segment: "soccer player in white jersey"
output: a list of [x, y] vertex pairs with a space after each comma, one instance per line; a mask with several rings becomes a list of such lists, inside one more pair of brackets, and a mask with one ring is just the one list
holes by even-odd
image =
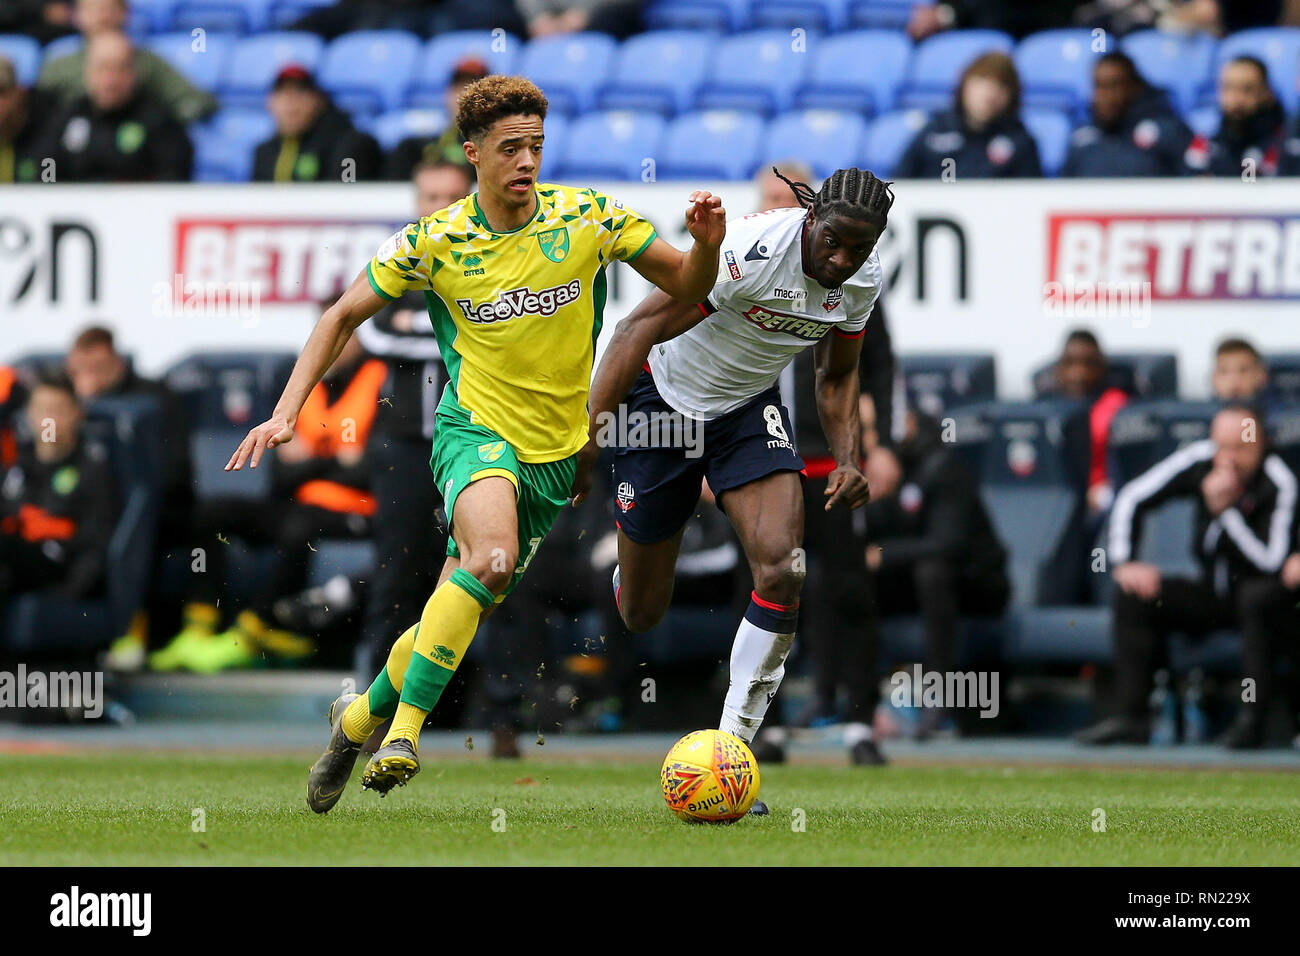
[[[617, 444], [614, 469], [619, 525], [615, 599], [627, 628], [643, 632], [659, 622], [671, 602], [675, 566], [683, 528], [699, 501], [702, 476], [735, 527], [753, 576], [753, 594], [734, 641], [720, 729], [751, 742], [780, 683], [795, 634], [803, 576], [801, 459], [791, 440], [791, 423], [776, 386], [780, 373], [803, 348], [816, 348], [818, 412], [837, 465], [828, 478], [826, 507], [858, 508], [868, 500], [858, 420], [858, 365], [862, 334], [883, 281], [876, 248], [894, 198], [888, 184], [863, 169], [840, 169], [817, 190], [790, 182], [802, 207], [772, 210], [729, 222], [720, 257], [718, 281], [703, 302], [687, 306], [655, 291], [618, 325], [596, 373], [589, 399], [591, 440], [582, 453], [585, 479], [601, 445]], [[878, 755], [853, 752], [855, 763], [879, 763]], [[850, 715], [850, 720], [869, 721], [871, 715]], [[870, 737], [856, 742], [874, 751]]]

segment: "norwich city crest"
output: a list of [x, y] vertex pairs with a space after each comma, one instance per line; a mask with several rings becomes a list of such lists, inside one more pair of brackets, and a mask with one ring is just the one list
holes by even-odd
[[542, 253], [551, 261], [559, 263], [565, 259], [569, 250], [569, 235], [566, 226], [538, 233], [537, 238]]
[[480, 460], [485, 463], [491, 463], [497, 461], [504, 452], [505, 444], [504, 440], [503, 441], [491, 442], [480, 445], [477, 450]]

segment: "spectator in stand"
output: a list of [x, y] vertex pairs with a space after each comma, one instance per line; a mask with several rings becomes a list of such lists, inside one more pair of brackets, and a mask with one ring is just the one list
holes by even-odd
[[[876, 615], [920, 614], [924, 623], [925, 669], [947, 674], [956, 668], [958, 615], [997, 617], [1004, 612], [1011, 593], [1005, 567], [1007, 555], [980, 498], [977, 483], [958, 455], [942, 441], [939, 423], [911, 409], [906, 414], [906, 433], [896, 452], [902, 467], [902, 483], [895, 493], [873, 496], [865, 511], [870, 541], [864, 559], [874, 581]], [[918, 723], [916, 736], [923, 740], [942, 728], [948, 715], [942, 708], [928, 708]], [[864, 440], [875, 441], [874, 428], [867, 430], [872, 412], [863, 402]]]
[[529, 35], [534, 38], [585, 31], [590, 31], [608, 34], [620, 39], [626, 38], [642, 30], [640, 0], [516, 0], [517, 7], [526, 24]]
[[998, 52], [990, 52], [977, 57], [964, 71], [956, 89], [952, 108], [934, 115], [907, 148], [894, 172], [898, 178], [929, 178], [954, 179], [1039, 177], [1043, 175], [1037, 145], [1020, 119], [1021, 84], [1011, 56]]
[[445, 93], [444, 106], [449, 125], [435, 137], [412, 136], [402, 140], [394, 148], [385, 161], [384, 179], [408, 181], [417, 164], [450, 163], [462, 166], [470, 176], [474, 176], [474, 170], [464, 153], [463, 140], [453, 121], [457, 111], [457, 103], [462, 92], [473, 82], [491, 74], [488, 65], [477, 57], [467, 57], [456, 64]]
[[1174, 176], [1183, 174], [1185, 153], [1192, 138], [1191, 131], [1172, 109], [1163, 93], [1151, 87], [1139, 74], [1132, 60], [1125, 53], [1107, 53], [1098, 59], [1093, 70], [1094, 88], [1091, 106], [1091, 122], [1073, 132], [1062, 176], [1087, 177]]
[[[1298, 111], [1288, 124], [1284, 132], [1280, 153], [1278, 168], [1278, 174], [1286, 176], [1300, 176], [1300, 111]], [[1300, 86], [1300, 72], [1297, 72], [1297, 85]]]
[[20, 378], [17, 370], [8, 366], [0, 366], [0, 472], [9, 467], [17, 460], [18, 449], [14, 425], [18, 414], [27, 404], [28, 390]]
[[1254, 56], [1238, 56], [1223, 65], [1220, 73], [1218, 87], [1218, 103], [1221, 115], [1220, 127], [1212, 137], [1197, 134], [1186, 151], [1185, 162], [1188, 173], [1238, 178], [1277, 175], [1285, 134], [1286, 117], [1269, 83], [1266, 65]]
[[[37, 85], [55, 96], [66, 105], [72, 103], [85, 92], [85, 62], [91, 39], [100, 34], [124, 33], [129, 9], [126, 0], [77, 0], [74, 19], [87, 43], [82, 50], [47, 61], [42, 68]], [[133, 64], [137, 85], [153, 99], [163, 104], [177, 122], [183, 125], [207, 118], [217, 111], [218, 103], [211, 94], [196, 87], [164, 58], [147, 49], [135, 49], [133, 53]]]
[[815, 179], [811, 167], [800, 160], [789, 159], [760, 167], [755, 176], [755, 182], [759, 195], [756, 211], [765, 211], [771, 209], [792, 208], [798, 204], [797, 200], [788, 184], [775, 174], [774, 169], [778, 169], [786, 176], [794, 181], [812, 183]]
[[1080, 5], [1081, 0], [1059, 0], [1049, 3], [1038, 0], [949, 0], [941, 3], [920, 3], [913, 6], [907, 28], [908, 33], [914, 40], [920, 40], [939, 32], [951, 29], [990, 29], [1008, 32], [1018, 39], [1036, 31], [1069, 26], [1072, 10]]
[[62, 36], [75, 32], [72, 27], [73, 17], [73, 0], [7, 0], [0, 8], [0, 34], [21, 33], [34, 37], [43, 45]]
[[1089, 514], [1100, 515], [1110, 506], [1114, 492], [1108, 473], [1108, 446], [1110, 425], [1118, 411], [1129, 401], [1129, 395], [1121, 388], [1108, 384], [1109, 365], [1096, 336], [1088, 330], [1078, 329], [1069, 333], [1053, 371], [1055, 384], [1050, 394], [1091, 403], [1089, 419], [1091, 444], [1087, 498]]
[[346, 32], [379, 29], [397, 29], [419, 34], [427, 38], [458, 30], [503, 30], [508, 34], [518, 36], [524, 34], [524, 23], [516, 9], [514, 0], [395, 0], [339, 0], [313, 10], [292, 24], [290, 29], [313, 32], [330, 41]]
[[1133, 31], [1152, 27], [1172, 33], [1203, 33], [1219, 36], [1254, 27], [1277, 25], [1281, 19], [1284, 5], [1294, 0], [1092, 0], [1076, 12], [1075, 20], [1079, 25], [1092, 28], [1099, 27], [1116, 35], [1123, 35]]
[[[1259, 747], [1264, 741], [1265, 717], [1277, 698], [1279, 658], [1292, 650], [1300, 625], [1300, 612], [1292, 590], [1300, 581], [1300, 556], [1296, 556], [1297, 476], [1268, 448], [1265, 425], [1254, 408], [1235, 402], [1214, 416], [1209, 438], [1182, 448], [1121, 488], [1111, 513], [1108, 555], [1115, 584], [1113, 635], [1118, 697], [1117, 713], [1079, 734], [1079, 741], [1087, 744], [1147, 743], [1149, 734], [1148, 697], [1155, 669], [1167, 650], [1167, 634], [1174, 629], [1196, 637], [1221, 628], [1240, 628], [1243, 639], [1243, 676], [1254, 680], [1255, 698], [1243, 704], [1219, 742], [1230, 748]], [[1135, 554], [1144, 515], [1174, 498], [1193, 498], [1196, 505], [1194, 542], [1202, 572], [1198, 580], [1167, 576], [1156, 566], [1138, 561]]]
[[70, 381], [63, 373], [47, 370], [36, 379], [25, 407], [32, 444], [22, 446], [15, 463], [0, 469], [0, 604], [21, 593], [38, 592], [74, 600], [92, 597], [103, 590], [107, 551], [114, 524], [113, 479], [103, 448], [82, 440], [82, 408]]
[[9, 60], [0, 56], [0, 184], [40, 181], [43, 170], [43, 162], [51, 153], [47, 131], [53, 106], [48, 96], [40, 91], [21, 87], [18, 83], [15, 69]]
[[1211, 390], [1215, 399], [1225, 402], [1244, 402], [1253, 406], [1258, 406], [1267, 418], [1283, 404], [1283, 397], [1270, 387], [1268, 367], [1264, 358], [1250, 342], [1240, 338], [1229, 338], [1220, 343], [1216, 350], [1215, 366], [1212, 375]]
[[373, 137], [356, 129], [347, 115], [333, 104], [308, 70], [298, 65], [288, 65], [278, 73], [268, 98], [268, 109], [275, 121], [276, 133], [255, 150], [252, 180], [263, 182], [343, 182], [369, 180], [377, 177], [382, 160], [381, 150]]
[[186, 133], [161, 101], [138, 85], [132, 45], [124, 33], [100, 32], [88, 38], [85, 54], [85, 93], [60, 112], [52, 127], [55, 181], [62, 182], [169, 182], [190, 180], [194, 149]]
[[[306, 584], [313, 542], [323, 537], [367, 538], [375, 505], [369, 490], [368, 444], [387, 370], [384, 362], [368, 357], [353, 336], [309, 397], [294, 426], [295, 440], [280, 446], [275, 463], [273, 496], [261, 501], [239, 498], [203, 500], [198, 506], [193, 540], [206, 553], [206, 572], [197, 574], [184, 615], [184, 628], [166, 647], [149, 655], [150, 666], [158, 670], [187, 669], [205, 673], [250, 665], [265, 656], [302, 659], [315, 650], [311, 639], [277, 628], [273, 610], [278, 599], [301, 592]], [[276, 570], [262, 579], [250, 605], [238, 613], [230, 627], [221, 634], [219, 600], [227, 583], [229, 539], [237, 537], [252, 545], [272, 544], [277, 552]]]

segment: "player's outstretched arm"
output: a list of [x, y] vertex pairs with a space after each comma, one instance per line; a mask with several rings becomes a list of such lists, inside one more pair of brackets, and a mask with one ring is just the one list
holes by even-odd
[[693, 304], [703, 299], [714, 285], [717, 276], [719, 249], [726, 232], [726, 213], [719, 197], [701, 189], [691, 193], [686, 214], [686, 225], [694, 241], [691, 249], [681, 252], [660, 238], [656, 238], [649, 247], [630, 263], [638, 273], [675, 299]]
[[861, 349], [861, 337], [846, 337], [832, 331], [816, 348], [816, 399], [819, 416], [826, 439], [837, 465], [828, 477], [826, 510], [841, 502], [852, 508], [858, 508], [869, 499], [868, 482], [861, 470], [862, 455], [859, 416], [859, 383], [857, 370]]
[[705, 318], [706, 314], [697, 303], [680, 302], [655, 288], [636, 308], [617, 325], [595, 374], [589, 396], [589, 442], [579, 454], [578, 466], [571, 495], [575, 504], [580, 503], [589, 490], [591, 469], [599, 455], [600, 448], [598, 438], [602, 424], [627, 395], [641, 370], [653, 346], [683, 333]]
[[247, 460], [253, 469], [258, 466], [264, 451], [291, 441], [297, 417], [306, 399], [338, 356], [356, 328], [387, 303], [374, 292], [364, 269], [337, 302], [323, 313], [306, 342], [270, 419], [250, 430], [226, 464], [225, 471], [240, 470]]

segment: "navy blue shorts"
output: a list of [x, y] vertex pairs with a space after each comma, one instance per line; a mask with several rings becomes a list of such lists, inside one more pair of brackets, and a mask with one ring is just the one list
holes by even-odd
[[787, 410], [782, 406], [778, 388], [771, 387], [741, 407], [708, 422], [688, 423], [662, 399], [649, 372], [642, 370], [625, 402], [629, 423], [638, 412], [660, 426], [628, 431], [628, 443], [618, 445], [613, 467], [619, 528], [635, 543], [651, 544], [673, 537], [694, 513], [700, 496], [701, 478], [706, 478], [715, 495], [778, 471], [803, 471], [804, 465], [790, 438], [793, 432]]

